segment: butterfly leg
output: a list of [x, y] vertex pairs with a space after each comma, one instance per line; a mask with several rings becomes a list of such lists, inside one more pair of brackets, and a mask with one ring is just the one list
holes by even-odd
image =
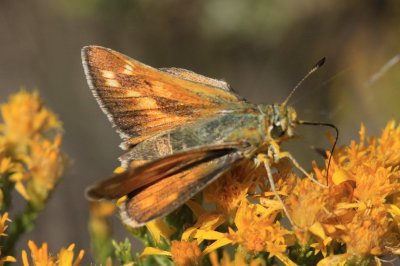
[[312, 181], [322, 187], [327, 188], [328, 188], [328, 186], [320, 182], [311, 175], [304, 170], [300, 165], [289, 152], [279, 152], [275, 155], [277, 160], [284, 158], [288, 158], [293, 164], [297, 169], [298, 169], [306, 176]]
[[282, 152], [281, 153], [279, 144], [272, 140], [271, 139], [268, 154], [272, 159], [273, 157], [274, 162], [278, 162], [279, 160], [283, 158], [287, 158], [292, 162], [294, 166], [298, 169], [313, 182], [321, 186], [321, 187], [328, 188], [328, 186], [324, 184], [323, 184], [317, 180], [311, 175], [305, 171], [289, 152]]
[[283, 201], [279, 195], [276, 189], [272, 174], [271, 167], [270, 168], [271, 162], [267, 154], [258, 154], [257, 157], [257, 161], [260, 161], [258, 162], [263, 163], [266, 170], [268, 179], [271, 189], [273, 192], [277, 200], [281, 203], [283, 211], [284, 211], [290, 223], [294, 228], [295, 226]]

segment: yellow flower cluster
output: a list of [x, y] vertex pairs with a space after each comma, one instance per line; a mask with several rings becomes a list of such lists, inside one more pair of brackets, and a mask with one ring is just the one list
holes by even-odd
[[[7, 237], [1, 239], [1, 251], [6, 254], [13, 254], [16, 243], [21, 235], [32, 228], [36, 218], [43, 209], [47, 200], [58, 182], [64, 170], [66, 158], [60, 150], [62, 139], [61, 124], [54, 113], [44, 106], [37, 92], [30, 92], [22, 91], [10, 97], [9, 101], [0, 106], [2, 121], [0, 125], [0, 209], [7, 210], [12, 207], [12, 192], [14, 188], [26, 201], [25, 209], [19, 213], [13, 212], [15, 222], [10, 225], [9, 236], [4, 233], [8, 226], [4, 224], [8, 219], [8, 212], [2, 215], [0, 221], [0, 234]], [[83, 255], [83, 251], [80, 252], [77, 259], [73, 262], [73, 251], [74, 245], [70, 245], [67, 249], [62, 249], [55, 257], [48, 255], [47, 244], [43, 244], [39, 249], [31, 240], [28, 244], [31, 251], [32, 263], [29, 262], [26, 251], [22, 251], [22, 264], [26, 266], [31, 265], [40, 266], [63, 265], [68, 266], [79, 265]], [[0, 266], [7, 262], [16, 262], [15, 258], [10, 256], [0, 257]]]
[[60, 128], [61, 125], [54, 113], [47, 108], [43, 106], [37, 91], [31, 93], [24, 91], [23, 91], [11, 96], [8, 103], [3, 104], [1, 107], [1, 111], [4, 123], [1, 127], [4, 135], [7, 136], [8, 140], [15, 145], [25, 146], [27, 142], [39, 135], [40, 135], [51, 129]]
[[172, 260], [178, 265], [200, 265], [200, 261], [202, 254], [200, 249], [196, 242], [176, 241], [176, 240], [171, 242], [171, 250]]
[[80, 265], [84, 255], [84, 251], [82, 249], [74, 261], [74, 249], [75, 245], [71, 244], [68, 248], [62, 248], [56, 256], [51, 256], [48, 250], [48, 243], [43, 243], [41, 247], [38, 247], [32, 240], [27, 243], [31, 253], [31, 263], [25, 250], [22, 251], [22, 262], [23, 266], [78, 266]]
[[[372, 138], [366, 139], [364, 125], [360, 131], [360, 140], [358, 144], [354, 141], [347, 147], [341, 148], [333, 157], [331, 166], [327, 175], [326, 170], [320, 170], [314, 163], [314, 170], [318, 180], [323, 181], [328, 176], [329, 184], [329, 189], [322, 188], [306, 179], [298, 181], [286, 201], [287, 207], [292, 218], [297, 227], [294, 231], [300, 243], [304, 245], [308, 243], [315, 248], [316, 252], [321, 251], [324, 256], [329, 255], [323, 262], [340, 261], [359, 259], [388, 254], [400, 254], [400, 152], [400, 128], [393, 120], [387, 124], [380, 138]], [[334, 254], [333, 243], [343, 246], [347, 252], [343, 255]]]
[[[34, 205], [42, 205], [56, 185], [64, 169], [65, 161], [65, 156], [61, 153], [60, 148], [62, 140], [61, 129], [61, 124], [54, 113], [44, 106], [41, 101], [37, 92], [30, 92], [22, 91], [12, 96], [11, 96], [8, 102], [1, 105], [1, 113], [3, 122], [0, 126], [0, 175], [14, 183], [17, 191], [28, 201]], [[3, 195], [4, 191], [0, 194]]]
[[[79, 266], [81, 262], [84, 255], [84, 251], [82, 249], [75, 260], [73, 260], [74, 254], [73, 250], [74, 248], [74, 244], [72, 244], [67, 248], [62, 248], [56, 256], [49, 255], [47, 243], [43, 243], [42, 247], [38, 248], [36, 244], [32, 241], [28, 241], [28, 246], [31, 252], [31, 259], [32, 263], [29, 263], [27, 253], [24, 249], [22, 252], [22, 262], [23, 266]], [[8, 227], [6, 224], [7, 221], [11, 221], [8, 218], [8, 214], [6, 211], [0, 218], [0, 236], [8, 237], [5, 232]], [[15, 258], [11, 256], [0, 257], [0, 266], [2, 266], [6, 263], [13, 262], [18, 262]]]
[[[8, 227], [6, 224], [7, 221], [11, 221], [8, 218], [8, 214], [7, 212], [0, 216], [0, 236], [7, 236], [7, 234], [5, 232]], [[5, 263], [10, 262], [16, 262], [16, 260], [14, 257], [10, 256], [0, 257], [0, 266], [3, 266]], [[0, 253], [1, 255], [1, 251]]]
[[[174, 241], [170, 251], [166, 251], [150, 247], [146, 247], [141, 256], [154, 255], [163, 255], [170, 256], [176, 265], [182, 266], [195, 265], [201, 265], [202, 259], [210, 254], [213, 265], [231, 265], [227, 253], [220, 264], [214, 251], [226, 245], [236, 245], [238, 251], [235, 257], [235, 266], [240, 261], [250, 260], [253, 265], [261, 265], [262, 260], [255, 258], [260, 252], [268, 252], [269, 257], [276, 257], [288, 265], [294, 265], [285, 253], [291, 233], [280, 224], [278, 217], [282, 210], [281, 204], [274, 199], [274, 194], [268, 190], [261, 193], [256, 193], [256, 187], [267, 188], [261, 183], [261, 177], [265, 176], [265, 171], [260, 168], [255, 168], [250, 164], [244, 164], [238, 166], [235, 170], [221, 178], [204, 191], [203, 196], [205, 201], [216, 206], [215, 211], [209, 211], [205, 209], [198, 203], [192, 200], [186, 203], [196, 217], [196, 223], [184, 231], [180, 241]], [[167, 226], [161, 219], [148, 224], [147, 227], [153, 236], [158, 235], [166, 236], [167, 240], [170, 234], [166, 233]], [[200, 246], [206, 246], [201, 251]], [[205, 241], [210, 244], [204, 245]]]
[[[274, 175], [278, 192], [284, 199], [285, 205], [293, 222], [291, 231], [281, 225], [284, 215], [281, 205], [262, 179], [266, 174], [262, 168], [253, 168], [247, 164], [240, 165], [229, 174], [221, 178], [203, 192], [203, 199], [208, 205], [207, 209], [199, 202], [192, 200], [186, 203], [196, 218], [194, 224], [183, 231], [179, 241], [174, 240], [169, 251], [152, 247], [146, 247], [141, 256], [156, 255], [170, 256], [175, 263], [180, 266], [200, 265], [203, 258], [208, 257], [213, 265], [264, 265], [269, 259], [279, 259], [284, 265], [296, 265], [296, 256], [290, 254], [293, 249], [306, 250], [309, 257], [319, 258], [318, 265], [343, 265], [351, 262], [366, 265], [375, 259], [379, 265], [379, 255], [400, 254], [400, 128], [393, 121], [388, 124], [379, 138], [365, 138], [365, 128], [361, 126], [359, 143], [352, 141], [350, 145], [339, 149], [333, 156], [331, 165], [328, 173], [313, 163], [314, 177], [322, 183], [329, 182], [329, 189], [319, 185], [307, 178], [302, 179], [292, 174], [290, 164], [284, 160], [274, 166], [277, 170]], [[168, 243], [170, 234], [166, 229], [171, 230], [162, 219], [148, 224], [148, 229], [153, 236], [163, 236]], [[233, 245], [236, 249], [233, 262], [224, 248], [222, 259], [218, 258], [216, 251], [227, 245]], [[210, 204], [215, 205], [214, 209], [210, 210]]]

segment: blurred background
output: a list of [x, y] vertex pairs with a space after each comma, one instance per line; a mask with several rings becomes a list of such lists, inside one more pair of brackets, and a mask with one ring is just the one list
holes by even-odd
[[[52, 250], [56, 250], [73, 242], [80, 248], [89, 249], [89, 235], [87, 230], [88, 204], [84, 196], [85, 187], [95, 181], [110, 175], [119, 164], [117, 157], [123, 153], [118, 147], [120, 140], [88, 89], [81, 64], [80, 49], [86, 45], [96, 44], [114, 49], [154, 67], [182, 67], [211, 77], [227, 80], [238, 93], [254, 103], [267, 103], [282, 102], [294, 86], [320, 58], [327, 57], [326, 65], [307, 80], [291, 99], [291, 104], [296, 108], [301, 119], [334, 123], [340, 130], [339, 144], [346, 144], [352, 139], [358, 139], [358, 131], [361, 123], [365, 123], [369, 135], [378, 134], [389, 119], [399, 119], [400, 79], [400, 38], [400, 1], [368, 0], [341, 1], [315, 0], [294, 1], [286, 0], [273, 1], [205, 0], [180, 1], [174, 0], [122, 0], [118, 1], [100, 0], [79, 0], [27, 1], [0, 0], [0, 102], [6, 101], [8, 96], [22, 88], [39, 90], [47, 105], [55, 111], [63, 122], [65, 131], [64, 148], [74, 162], [39, 219], [36, 228], [22, 239], [19, 249], [26, 248], [26, 240], [32, 239], [39, 243], [47, 240]], [[297, 130], [299, 138], [285, 145], [306, 169], [310, 169], [311, 160], [323, 161], [310, 147], [330, 148], [325, 129], [317, 127], [305, 127]], [[117, 240], [123, 240], [127, 233], [116, 219], [115, 226]]]

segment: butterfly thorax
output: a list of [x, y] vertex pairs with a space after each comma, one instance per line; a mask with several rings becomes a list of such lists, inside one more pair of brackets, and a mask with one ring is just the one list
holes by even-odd
[[291, 107], [283, 104], [273, 104], [271, 105], [258, 105], [258, 108], [263, 115], [263, 119], [265, 127], [266, 134], [266, 138], [265, 142], [269, 142], [272, 140], [279, 142], [284, 139], [290, 138], [294, 135], [294, 131], [295, 123], [297, 115], [295, 110]]

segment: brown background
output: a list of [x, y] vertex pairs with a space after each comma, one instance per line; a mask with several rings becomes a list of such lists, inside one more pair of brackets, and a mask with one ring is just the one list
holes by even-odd
[[[89, 241], [87, 229], [88, 205], [83, 195], [84, 187], [94, 181], [109, 175], [118, 164], [117, 158], [121, 153], [118, 147], [120, 140], [99, 108], [87, 86], [81, 65], [80, 50], [84, 45], [95, 44], [113, 48], [150, 65], [158, 67], [183, 67], [212, 77], [226, 79], [238, 92], [249, 100], [258, 103], [281, 102], [297, 82], [319, 58], [327, 56], [327, 64], [307, 81], [291, 100], [303, 119], [335, 123], [341, 130], [340, 144], [356, 138], [361, 121], [366, 124], [369, 133], [377, 134], [390, 118], [398, 119], [400, 91], [400, 66], [396, 65], [376, 82], [368, 86], [368, 80], [389, 60], [400, 53], [400, 2], [377, 0], [340, 1], [316, 0], [294, 1], [287, 0], [271, 1], [194, 0], [190, 1], [154, 0], [129, 1], [89, 0], [56, 0], [50, 1], [16, 0], [0, 0], [0, 92], [1, 102], [21, 88], [38, 89], [48, 105], [59, 115], [64, 124], [65, 134], [64, 149], [74, 161], [39, 220], [37, 227], [22, 239], [19, 248], [26, 248], [26, 240], [32, 239], [39, 243], [47, 240], [53, 252], [72, 242], [87, 250]], [[310, 145], [329, 148], [324, 129], [308, 127], [297, 130], [301, 138], [286, 145], [308, 170], [312, 159], [320, 160], [319, 156], [310, 149]], [[122, 240], [126, 233], [116, 221], [117, 239]]]

